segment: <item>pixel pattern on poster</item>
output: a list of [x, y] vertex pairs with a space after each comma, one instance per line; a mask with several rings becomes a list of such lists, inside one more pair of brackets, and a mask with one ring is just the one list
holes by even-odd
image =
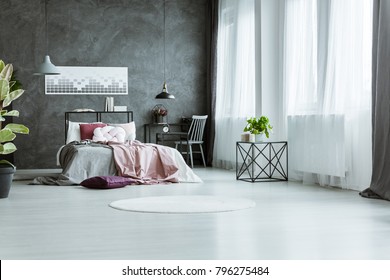
[[84, 67], [62, 66], [57, 66], [61, 73], [60, 75], [45, 75], [45, 93], [49, 94], [68, 95], [66, 94], [83, 95], [128, 95], [128, 67]]

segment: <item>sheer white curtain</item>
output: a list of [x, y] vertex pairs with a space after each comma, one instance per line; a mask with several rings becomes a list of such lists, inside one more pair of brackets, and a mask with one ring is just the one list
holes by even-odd
[[372, 24], [372, 0], [330, 0], [326, 1], [286, 0], [285, 19], [284, 89], [287, 111], [289, 148], [290, 178], [301, 180], [318, 182], [322, 185], [340, 186], [346, 188], [362, 190], [369, 185], [371, 176], [371, 62]]
[[235, 142], [239, 140], [248, 116], [254, 116], [255, 112], [255, 71], [254, 58], [255, 54], [254, 41], [254, 0], [220, 0], [219, 5], [218, 39], [217, 56], [217, 74], [216, 97], [215, 136], [213, 162], [213, 166], [229, 169], [235, 168]]

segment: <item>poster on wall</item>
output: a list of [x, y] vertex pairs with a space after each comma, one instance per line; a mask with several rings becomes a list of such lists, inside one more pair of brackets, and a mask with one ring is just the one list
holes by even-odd
[[45, 94], [60, 95], [128, 95], [128, 67], [84, 67], [62, 66], [57, 66], [61, 73], [60, 75], [45, 75]]

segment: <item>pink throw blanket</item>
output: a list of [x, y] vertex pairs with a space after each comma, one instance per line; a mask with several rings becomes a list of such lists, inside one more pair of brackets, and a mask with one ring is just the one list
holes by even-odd
[[151, 184], [163, 182], [179, 182], [179, 169], [172, 155], [169, 151], [169, 147], [152, 144], [145, 144], [138, 141], [129, 141], [125, 143], [110, 142], [107, 144], [113, 148], [114, 159], [119, 175], [125, 177], [130, 177], [139, 180], [139, 183], [149, 183]]

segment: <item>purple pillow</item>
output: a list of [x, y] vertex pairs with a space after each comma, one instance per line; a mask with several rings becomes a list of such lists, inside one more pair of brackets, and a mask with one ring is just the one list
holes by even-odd
[[95, 176], [97, 177], [92, 177], [85, 180], [80, 183], [80, 185], [86, 187], [86, 188], [101, 189], [106, 189], [119, 188], [123, 187], [127, 185], [137, 184], [137, 182], [135, 179], [117, 176]]

